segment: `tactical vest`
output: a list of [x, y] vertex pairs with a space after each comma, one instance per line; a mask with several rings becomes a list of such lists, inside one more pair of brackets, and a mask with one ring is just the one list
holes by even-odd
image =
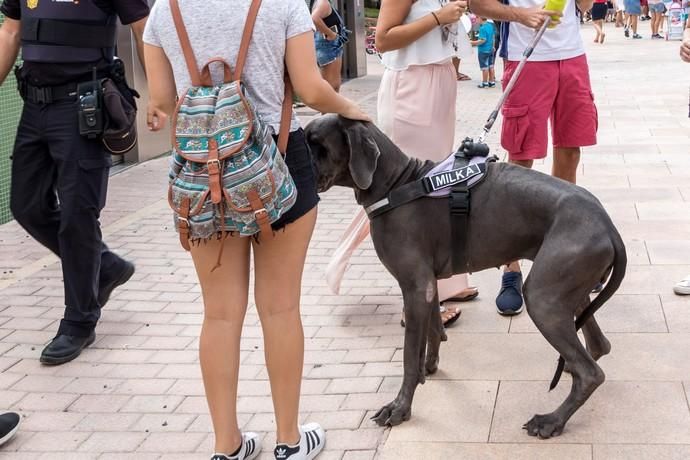
[[108, 14], [97, 6], [92, 0], [21, 0], [21, 39], [23, 60], [30, 62], [53, 63], [82, 63], [95, 62], [105, 59], [109, 61], [113, 60], [117, 30], [117, 18], [115, 14]]

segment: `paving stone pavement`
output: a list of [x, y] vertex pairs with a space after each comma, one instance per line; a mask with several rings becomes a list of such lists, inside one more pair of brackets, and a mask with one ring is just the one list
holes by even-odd
[[[472, 280], [480, 288], [481, 298], [464, 306], [464, 314], [443, 345], [440, 372], [418, 390], [411, 421], [390, 431], [378, 428], [368, 418], [395, 395], [402, 377], [402, 330], [398, 324], [402, 298], [392, 278], [379, 263], [369, 241], [358, 250], [338, 296], [329, 292], [322, 271], [356, 207], [351, 191], [340, 189], [325, 194], [304, 274], [303, 305], [306, 345], [302, 406], [303, 420], [319, 420], [328, 430], [328, 444], [320, 460], [420, 459], [690, 459], [690, 299], [673, 296], [671, 285], [690, 271], [690, 122], [687, 117], [689, 68], [678, 60], [678, 42], [627, 41], [609, 24], [606, 45], [592, 45], [593, 30], [584, 27], [600, 121], [600, 145], [585, 150], [579, 176], [580, 184], [594, 192], [607, 207], [627, 243], [630, 263], [625, 284], [598, 316], [614, 348], [601, 362], [608, 380], [573, 418], [562, 436], [545, 442], [528, 437], [520, 427], [533, 413], [551, 410], [567, 391], [567, 379], [552, 393], [546, 391], [557, 357], [525, 314], [509, 320], [495, 314], [493, 303], [500, 272], [492, 270], [473, 275]], [[190, 257], [179, 247], [165, 198], [166, 158], [138, 165], [112, 177], [103, 223], [107, 243], [115, 250], [137, 263], [137, 274], [125, 287], [117, 291], [103, 313], [96, 343], [74, 362], [60, 367], [42, 367], [37, 360], [42, 346], [53, 336], [63, 310], [60, 267], [56, 259], [25, 235], [14, 222], [0, 227], [0, 406], [23, 414], [23, 426], [15, 439], [3, 447], [0, 459], [204, 459], [212, 451], [213, 439], [197, 359], [199, 327], [203, 317], [200, 294]], [[242, 427], [265, 433], [263, 459], [271, 458], [274, 423], [258, 318], [251, 307], [244, 328], [238, 409]], [[476, 133], [497, 99], [499, 90], [479, 90], [475, 85], [479, 73], [475, 62], [467, 61], [462, 68], [475, 79], [460, 84], [457, 139]], [[372, 60], [369, 76], [347, 83], [343, 89], [374, 115], [380, 67]], [[545, 172], [551, 167], [548, 158], [537, 166]], [[497, 153], [496, 132], [489, 139]], [[312, 113], [300, 111], [306, 121]], [[647, 37], [647, 23], [640, 26]]]

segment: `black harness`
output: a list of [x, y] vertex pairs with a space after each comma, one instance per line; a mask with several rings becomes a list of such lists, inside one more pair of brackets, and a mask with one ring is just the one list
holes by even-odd
[[[466, 236], [468, 232], [471, 195], [470, 188], [484, 179], [488, 163], [495, 162], [498, 158], [494, 156], [489, 156], [489, 147], [483, 143], [475, 143], [471, 138], [466, 138], [455, 153], [453, 167], [451, 171], [445, 171], [421, 178], [390, 191], [385, 198], [365, 208], [370, 220], [404, 204], [429, 195], [434, 192], [450, 187], [449, 208], [451, 219], [451, 237], [454, 242], [464, 242], [457, 251], [453, 251], [452, 269], [456, 273], [466, 273], [469, 268], [469, 255]], [[481, 163], [469, 164], [473, 157], [483, 157], [487, 160]], [[470, 186], [468, 181], [479, 176], [479, 180], [475, 182]]]

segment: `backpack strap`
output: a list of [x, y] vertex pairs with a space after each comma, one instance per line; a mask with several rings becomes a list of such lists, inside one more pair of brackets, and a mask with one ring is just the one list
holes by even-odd
[[286, 154], [292, 118], [292, 112], [293, 90], [289, 75], [286, 67], [284, 80], [285, 82], [285, 91], [281, 115], [279, 137], [278, 135], [277, 146], [279, 151], [284, 155]]
[[[261, 4], [261, 0], [252, 0], [245, 24], [237, 61], [235, 67], [233, 80], [237, 81], [241, 79], [242, 72], [244, 68], [253, 31], [256, 20]], [[281, 114], [280, 129], [277, 144], [278, 150], [285, 156], [287, 147], [292, 116], [292, 87], [288, 73], [285, 67], [285, 91]]]
[[[186, 28], [180, 10], [178, 0], [169, 0], [173, 19], [192, 84], [197, 87], [202, 85], [202, 79]], [[254, 27], [261, 4], [261, 0], [252, 0], [243, 32], [240, 48], [233, 76], [234, 81], [241, 80], [241, 75], [245, 64]], [[286, 152], [292, 115], [292, 87], [286, 67], [285, 72], [285, 91], [281, 114], [280, 129], [277, 145], [280, 152], [284, 155]]]
[[201, 78], [196, 59], [194, 55], [186, 28], [182, 16], [179, 6], [178, 0], [169, 0], [173, 19], [181, 47], [192, 83], [195, 86], [202, 86]]
[[252, 0], [247, 17], [244, 28], [237, 60], [235, 67], [233, 79], [235, 81], [241, 80], [242, 73], [246, 60], [250, 43], [253, 33], [253, 31], [256, 20], [261, 4], [261, 0]]

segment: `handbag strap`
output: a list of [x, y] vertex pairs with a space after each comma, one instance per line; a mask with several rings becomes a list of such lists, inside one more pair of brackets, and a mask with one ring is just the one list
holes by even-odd
[[[194, 86], [202, 86], [202, 80], [179, 6], [178, 0], [169, 0], [173, 19], [187, 67], [190, 75], [191, 81]], [[233, 76], [234, 81], [240, 81], [246, 60], [256, 20], [261, 4], [261, 0], [252, 0], [245, 24]], [[289, 76], [285, 67], [285, 90], [281, 113], [280, 128], [277, 145], [280, 152], [284, 155], [286, 152], [292, 116], [292, 87]]]

